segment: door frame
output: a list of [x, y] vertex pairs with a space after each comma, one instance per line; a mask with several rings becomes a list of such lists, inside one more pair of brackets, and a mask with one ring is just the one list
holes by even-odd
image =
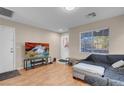
[[14, 41], [13, 46], [13, 52], [14, 50], [13, 54], [14, 52], [13, 57], [13, 62], [14, 60], [13, 64], [14, 68], [12, 69], [16, 70], [16, 39], [15, 28], [13, 28], [13, 40], [14, 38], [13, 43]]

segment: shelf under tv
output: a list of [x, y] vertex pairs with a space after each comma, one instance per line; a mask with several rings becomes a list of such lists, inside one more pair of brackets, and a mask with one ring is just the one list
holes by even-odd
[[[39, 57], [37, 58], [28, 58], [24, 59], [24, 69], [28, 70], [29, 69], [35, 68], [37, 66], [45, 64], [45, 65], [53, 62], [50, 61], [49, 63], [48, 60], [49, 56], [48, 58]], [[31, 66], [28, 66], [29, 65]]]

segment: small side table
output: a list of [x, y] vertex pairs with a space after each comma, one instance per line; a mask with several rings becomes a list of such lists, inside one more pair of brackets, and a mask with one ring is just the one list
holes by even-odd
[[73, 65], [77, 64], [81, 61], [79, 59], [73, 58], [68, 58], [67, 61], [68, 59], [68, 64]]

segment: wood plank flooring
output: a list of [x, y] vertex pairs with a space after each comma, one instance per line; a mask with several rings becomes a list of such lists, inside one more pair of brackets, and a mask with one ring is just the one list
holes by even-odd
[[67, 65], [58, 63], [57, 62], [52, 64], [41, 66], [42, 67], [37, 67], [37, 68], [26, 71], [24, 70], [20, 70], [21, 75], [13, 78], [2, 81], [0, 81], [0, 86], [87, 86], [88, 84], [83, 81], [75, 79], [73, 79], [72, 74], [72, 67]]

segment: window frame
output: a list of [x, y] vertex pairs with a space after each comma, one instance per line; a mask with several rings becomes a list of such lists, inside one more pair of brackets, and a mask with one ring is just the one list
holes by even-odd
[[[111, 49], [109, 49], [110, 43], [110, 33], [111, 35], [110, 31], [111, 32], [109, 28], [110, 27], [104, 27], [96, 29], [95, 29], [84, 31], [79, 33], [79, 49], [80, 53], [93, 54], [109, 54], [109, 50]], [[81, 42], [82, 38], [81, 40], [81, 34], [84, 33], [92, 32], [92, 35], [95, 30], [97, 32], [104, 29], [108, 29], [109, 33], [108, 38], [109, 38], [108, 45], [108, 53], [100, 53], [92, 51], [90, 52], [85, 52], [87, 51], [83, 52], [81, 50]]]

